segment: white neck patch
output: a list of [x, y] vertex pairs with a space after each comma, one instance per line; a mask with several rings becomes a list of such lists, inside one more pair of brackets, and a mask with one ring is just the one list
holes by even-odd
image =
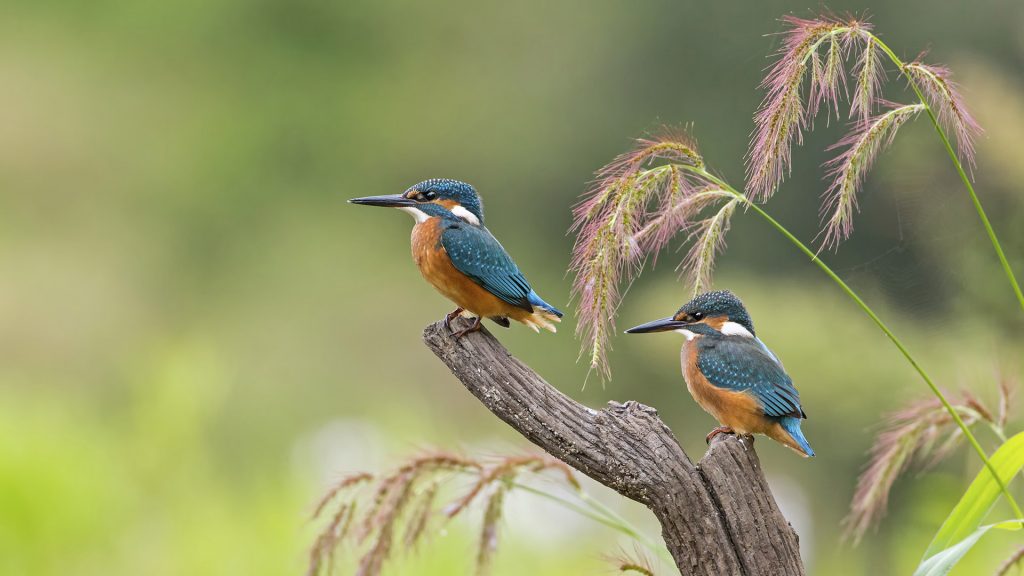
[[461, 206], [454, 206], [451, 210], [452, 214], [469, 223], [475, 225], [480, 225], [479, 219], [471, 212], [467, 209]]
[[415, 207], [407, 206], [402, 206], [398, 209], [409, 214], [414, 218], [417, 224], [424, 222], [430, 218], [428, 214], [419, 209]]
[[698, 334], [685, 329], [681, 328], [673, 331], [681, 334], [685, 337], [687, 341], [694, 339]]
[[738, 323], [730, 321], [726, 321], [721, 327], [720, 332], [725, 335], [738, 336], [749, 338], [754, 338], [753, 334], [746, 328], [742, 325]]

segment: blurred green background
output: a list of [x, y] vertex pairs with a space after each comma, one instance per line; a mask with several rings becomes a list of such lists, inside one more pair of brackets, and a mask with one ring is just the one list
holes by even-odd
[[[630, 145], [630, 138], [662, 125], [691, 123], [709, 164], [737, 185], [766, 56], [777, 47], [780, 15], [811, 16], [818, 2], [479, 2], [215, 0], [173, 2], [7, 0], [0, 23], [0, 573], [16, 575], [169, 574], [300, 574], [316, 529], [306, 519], [329, 481], [350, 470], [381, 470], [426, 447], [446, 447], [483, 455], [519, 451], [525, 443], [478, 405], [419, 342], [420, 330], [452, 307], [423, 283], [408, 254], [409, 218], [344, 203], [349, 197], [398, 192], [429, 176], [471, 181], [484, 196], [489, 225], [547, 300], [569, 311], [569, 209], [597, 168]], [[798, 532], [812, 574], [908, 574], [977, 466], [967, 453], [933, 472], [898, 483], [886, 522], [858, 548], [840, 542], [840, 524], [881, 414], [927, 391], [885, 339], [823, 276], [759, 219], [738, 213], [715, 283], [744, 297], [762, 337], [785, 360], [811, 417], [804, 428], [820, 457], [806, 461], [762, 439], [757, 445], [771, 485]], [[865, 186], [855, 237], [827, 259], [883, 313], [945, 389], [971, 386], [991, 402], [996, 372], [1020, 373], [1020, 315], [956, 176], [928, 125], [923, 120], [904, 129]], [[986, 133], [980, 141], [976, 183], [1017, 273], [1024, 276], [1021, 139], [1024, 128], [1024, 4], [1010, 0], [941, 3], [834, 2], [832, 10], [867, 11], [885, 40], [905, 58], [930, 48], [929, 61], [951, 65]], [[594, 405], [632, 398], [655, 406], [695, 459], [712, 424], [682, 388], [675, 337], [616, 338], [611, 383], [584, 382], [571, 313], [556, 336], [515, 327], [497, 334], [511, 350], [570, 395]], [[601, 574], [610, 570], [600, 555], [631, 545], [608, 530], [523, 495], [514, 495], [504, 527], [495, 574]], [[822, 122], [796, 153], [793, 175], [766, 208], [807, 241], [816, 234], [824, 148], [841, 137], [843, 122]], [[461, 520], [414, 555], [390, 565], [391, 574], [460, 574], [471, 568], [477, 525]], [[633, 287], [621, 311], [620, 327], [666, 315], [687, 298], [669, 257]], [[967, 557], [958, 574], [988, 573], [1011, 551], [1012, 535], [993, 535]], [[645, 509], [593, 487], [594, 493], [657, 535]], [[886, 94], [899, 100], [903, 83], [895, 80]]]

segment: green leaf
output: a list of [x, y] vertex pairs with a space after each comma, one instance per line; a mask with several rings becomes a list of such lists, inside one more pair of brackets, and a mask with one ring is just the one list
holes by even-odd
[[[991, 509], [1001, 493], [1000, 487], [986, 466], [979, 473], [943, 523], [924, 555], [924, 559], [931, 559], [939, 553], [947, 551], [973, 537], [977, 540], [981, 535], [974, 537], [984, 518]], [[1005, 441], [991, 457], [990, 461], [1005, 485], [1024, 467], [1024, 431]]]
[[999, 523], [982, 526], [957, 543], [923, 560], [914, 572], [914, 576], [945, 576], [953, 567], [980, 539], [985, 533], [994, 528], [1005, 530], [1021, 530], [1021, 520], [1012, 520]]

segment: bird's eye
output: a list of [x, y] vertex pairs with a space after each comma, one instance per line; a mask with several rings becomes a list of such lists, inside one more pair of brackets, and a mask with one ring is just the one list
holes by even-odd
[[428, 190], [420, 193], [420, 198], [425, 201], [430, 201], [434, 200], [437, 196], [436, 192]]
[[699, 321], [704, 318], [704, 313], [700, 312], [695, 312], [691, 314], [691, 318], [695, 321]]

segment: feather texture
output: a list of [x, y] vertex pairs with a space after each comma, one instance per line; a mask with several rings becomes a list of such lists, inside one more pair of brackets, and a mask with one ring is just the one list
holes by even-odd
[[460, 223], [452, 223], [447, 225], [441, 235], [440, 242], [450, 258], [453, 266], [493, 295], [512, 305], [533, 312], [533, 306], [529, 299], [532, 288], [511, 258], [501, 245], [486, 228]]
[[790, 378], [783, 369], [764, 349], [751, 339], [739, 337], [703, 337], [697, 340], [698, 352], [697, 359], [698, 367], [711, 385], [731, 391], [748, 393], [757, 400], [765, 415], [777, 418], [785, 416], [804, 417], [798, 394]]

